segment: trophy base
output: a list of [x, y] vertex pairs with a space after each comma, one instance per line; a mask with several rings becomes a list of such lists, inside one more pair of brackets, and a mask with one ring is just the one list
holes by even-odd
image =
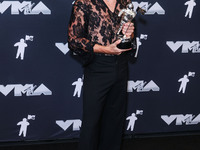
[[122, 39], [121, 43], [117, 45], [117, 48], [122, 49], [127, 49], [132, 48], [132, 45], [131, 40], [123, 39]]

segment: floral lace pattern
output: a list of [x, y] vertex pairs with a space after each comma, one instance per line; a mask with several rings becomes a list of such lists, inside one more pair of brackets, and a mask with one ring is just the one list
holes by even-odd
[[118, 16], [119, 11], [124, 8], [125, 8], [127, 4], [131, 2], [131, 0], [117, 0], [114, 12], [111, 12], [110, 10], [103, 0], [76, 0], [74, 4], [72, 12], [68, 30], [68, 38], [69, 48], [74, 51], [80, 53], [82, 49], [85, 52], [93, 52], [93, 46], [96, 44], [104, 45], [105, 46], [112, 43], [116, 40], [116, 34], [119, 27], [120, 22], [120, 18]]

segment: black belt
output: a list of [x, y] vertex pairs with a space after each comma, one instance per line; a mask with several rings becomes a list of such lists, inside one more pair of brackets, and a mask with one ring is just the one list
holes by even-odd
[[98, 53], [93, 53], [97, 56], [117, 56], [113, 54]]

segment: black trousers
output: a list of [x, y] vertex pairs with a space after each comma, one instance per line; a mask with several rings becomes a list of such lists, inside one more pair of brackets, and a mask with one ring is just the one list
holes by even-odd
[[127, 91], [128, 63], [126, 54], [122, 54], [118, 56], [96, 56], [93, 62], [87, 66], [84, 70], [83, 98], [83, 114], [81, 132], [80, 139], [79, 150], [120, 150], [121, 143], [126, 112], [127, 98]]

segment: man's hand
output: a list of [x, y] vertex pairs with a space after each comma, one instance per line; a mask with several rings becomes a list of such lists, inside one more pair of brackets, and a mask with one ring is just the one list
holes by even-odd
[[119, 55], [123, 52], [131, 50], [133, 48], [125, 49], [120, 49], [116, 46], [121, 43], [121, 40], [118, 40], [112, 44], [108, 46], [107, 47], [109, 51], [106, 53], [117, 55]]
[[132, 22], [128, 22], [124, 24], [122, 28], [122, 33], [128, 38], [130, 38], [133, 33], [134, 33], [134, 28], [135, 30], [134, 24]]
[[120, 49], [116, 46], [119, 44], [120, 44], [121, 40], [118, 40], [113, 43], [107, 46], [103, 46], [96, 44], [95, 44], [94, 48], [94, 52], [97, 53], [102, 53], [106, 54], [119, 55], [123, 52], [131, 50], [133, 48], [125, 49]]

